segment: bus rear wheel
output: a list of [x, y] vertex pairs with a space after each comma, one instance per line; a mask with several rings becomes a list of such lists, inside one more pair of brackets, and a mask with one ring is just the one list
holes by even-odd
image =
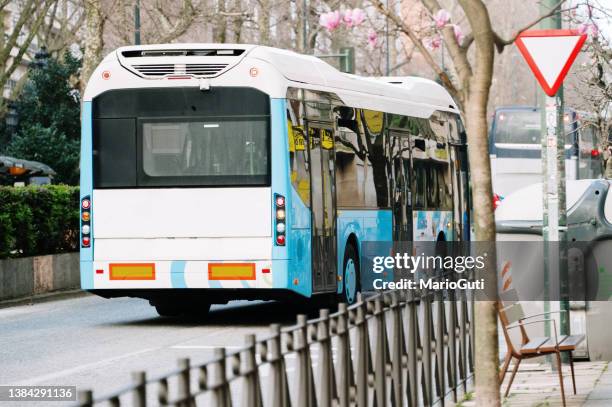
[[153, 304], [160, 317], [174, 317], [185, 316], [193, 318], [198, 318], [205, 317], [209, 312], [211, 307], [210, 303], [199, 302], [187, 304], [177, 304], [166, 302], [160, 302]]
[[360, 290], [360, 282], [359, 263], [356, 250], [352, 244], [347, 244], [345, 251], [343, 265], [343, 286], [342, 293], [340, 297], [341, 302], [344, 302], [350, 305], [356, 302], [357, 298], [357, 294]]
[[183, 309], [176, 304], [164, 303], [155, 303], [154, 306], [157, 312], [160, 317], [177, 317], [183, 314]]

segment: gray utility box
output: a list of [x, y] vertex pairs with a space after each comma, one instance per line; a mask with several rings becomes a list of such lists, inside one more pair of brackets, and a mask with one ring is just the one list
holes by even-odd
[[[570, 277], [570, 333], [585, 333], [587, 338], [575, 352], [575, 356], [595, 360], [612, 360], [612, 271], [612, 193], [609, 194], [611, 182], [607, 180], [587, 180], [567, 181], [566, 195], [568, 226], [568, 273]], [[497, 246], [499, 270], [504, 266], [504, 261], [511, 263], [510, 272], [500, 277], [500, 290], [504, 289], [503, 284], [511, 284], [516, 291], [527, 315], [544, 312], [544, 297], [537, 294], [549, 289], [550, 310], [559, 310], [558, 294], [559, 282], [558, 276], [544, 276], [543, 269], [544, 247], [542, 233], [542, 184], [538, 183], [519, 190], [507, 197], [496, 210]], [[545, 335], [543, 324], [529, 325], [528, 333], [534, 337]], [[549, 260], [554, 263], [559, 257], [554, 258], [554, 250], [549, 249]], [[553, 314], [557, 324], [559, 326], [558, 314]]]

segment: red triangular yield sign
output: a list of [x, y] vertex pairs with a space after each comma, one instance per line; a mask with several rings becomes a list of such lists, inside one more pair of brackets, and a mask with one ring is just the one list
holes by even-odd
[[567, 30], [558, 29], [554, 30], [534, 30], [526, 31], [520, 34], [516, 41], [517, 46], [546, 94], [551, 97], [555, 95], [562, 83], [579, 52], [587, 37], [586, 34], [580, 34], [575, 30]]

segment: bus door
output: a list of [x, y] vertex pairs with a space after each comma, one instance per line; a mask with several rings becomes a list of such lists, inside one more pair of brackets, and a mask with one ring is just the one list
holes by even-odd
[[407, 134], [403, 134], [398, 132], [391, 132], [390, 141], [391, 145], [393, 172], [393, 217], [394, 225], [393, 229], [394, 241], [410, 241], [412, 237], [412, 199], [410, 187], [411, 183], [410, 176], [410, 141]]
[[331, 124], [308, 122], [308, 129], [310, 156], [312, 225], [312, 270], [313, 292], [326, 292], [335, 291], [337, 282], [336, 216], [336, 205], [333, 132]]

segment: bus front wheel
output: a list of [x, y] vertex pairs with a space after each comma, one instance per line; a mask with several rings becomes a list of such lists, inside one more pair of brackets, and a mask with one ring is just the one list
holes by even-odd
[[343, 288], [341, 296], [341, 301], [350, 305], [356, 302], [357, 294], [360, 290], [359, 271], [359, 263], [356, 250], [352, 244], [347, 244], [345, 251], [343, 265]]

